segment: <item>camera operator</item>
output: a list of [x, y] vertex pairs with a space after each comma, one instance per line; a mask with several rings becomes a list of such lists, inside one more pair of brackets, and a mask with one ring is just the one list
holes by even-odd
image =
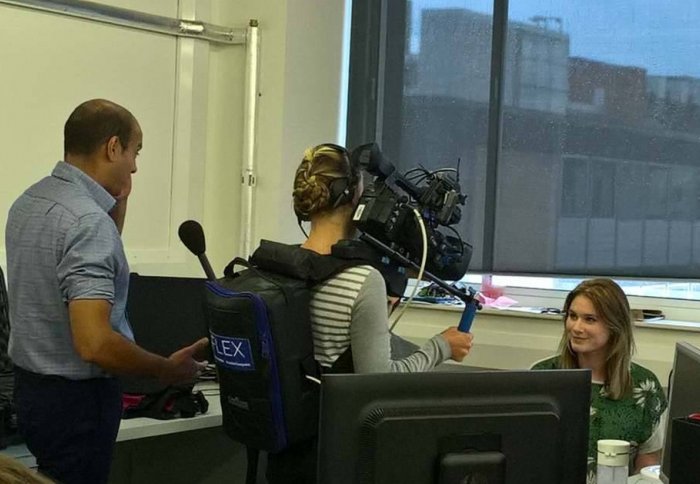
[[[473, 335], [457, 331], [456, 327], [448, 328], [405, 357], [393, 360], [391, 349], [392, 340], [388, 322], [389, 309], [394, 305], [388, 298], [384, 279], [379, 271], [369, 264], [350, 267], [314, 287], [312, 293], [310, 308], [315, 358], [325, 372], [361, 373], [382, 372], [418, 372], [428, 370], [450, 358], [460, 361], [470, 352]], [[363, 189], [359, 166], [351, 162], [348, 152], [342, 147], [330, 143], [307, 149], [295, 175], [293, 192], [294, 210], [300, 221], [310, 221], [311, 227], [308, 239], [300, 247], [324, 255], [331, 254], [333, 246], [341, 240], [353, 238], [355, 232], [352, 216]], [[315, 482], [317, 438], [268, 456], [267, 479], [270, 484], [281, 483], [290, 484]], [[396, 344], [397, 349], [405, 353], [410, 343]]]
[[[328, 368], [351, 347], [352, 368], [355, 373], [386, 372], [416, 372], [430, 369], [449, 358], [460, 362], [468, 354], [472, 345], [472, 334], [457, 331], [457, 327], [451, 327], [432, 338], [410, 356], [395, 360], [391, 358], [387, 308], [387, 294], [384, 281], [379, 271], [368, 265], [350, 268], [313, 288], [311, 315], [316, 360], [324, 367]], [[295, 176], [293, 195], [295, 213], [301, 219], [311, 221], [310, 234], [301, 247], [322, 254], [330, 254], [332, 246], [342, 239], [352, 238], [355, 231], [352, 221], [353, 212], [362, 192], [362, 179], [359, 167], [353, 166], [346, 150], [336, 145], [326, 144], [307, 149]]]

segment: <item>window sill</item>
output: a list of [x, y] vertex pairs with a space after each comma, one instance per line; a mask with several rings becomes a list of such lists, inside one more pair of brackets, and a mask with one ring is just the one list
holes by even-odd
[[[700, 328], [700, 301], [696, 300], [679, 299], [645, 296], [628, 295], [628, 300], [632, 308], [654, 309], [659, 310], [666, 316], [665, 320], [660, 321], [662, 327], [675, 326], [679, 329], [684, 330], [691, 328]], [[503, 287], [504, 295], [515, 300], [519, 306], [534, 307], [552, 307], [559, 308], [563, 307], [568, 291], [556, 289], [543, 289], [512, 286]], [[415, 280], [411, 279], [405, 295], [409, 295], [412, 291]], [[479, 284], [472, 282], [468, 284], [477, 290], [481, 289]], [[530, 316], [536, 313], [525, 313]], [[421, 285], [427, 284], [424, 280]], [[656, 324], [649, 327], [657, 327]]]
[[[700, 323], [696, 322], [667, 319], [644, 322], [642, 321], [634, 321], [635, 327], [663, 330], [675, 331], [696, 332], [700, 333]], [[505, 316], [515, 318], [533, 319], [542, 320], [550, 320], [559, 323], [562, 321], [562, 316], [555, 314], [534, 313], [510, 310], [506, 309], [485, 308], [477, 312], [477, 319], [480, 314], [492, 316]], [[420, 302], [413, 302], [409, 309], [423, 309], [445, 311], [461, 313], [463, 310], [463, 305], [457, 305]]]
[[634, 321], [635, 326], [640, 327], [658, 329], [683, 331], [700, 332], [700, 323], [696, 322], [680, 321], [676, 320], [665, 319], [661, 320], [651, 321], [646, 322], [642, 321]]
[[[535, 362], [554, 354], [561, 340], [563, 324], [561, 315], [533, 313], [486, 308], [477, 313], [473, 329], [475, 343], [465, 364], [485, 368], [512, 369], [528, 369]], [[635, 341], [636, 351], [633, 360], [654, 372], [661, 382], [666, 382], [673, 363], [674, 349], [677, 341], [687, 341], [700, 347], [700, 324], [676, 319], [644, 322], [635, 322]], [[462, 311], [460, 305], [446, 305], [415, 302], [408, 308], [395, 329], [396, 334], [420, 345], [438, 333], [458, 324]], [[553, 303], [544, 307], [559, 307]]]

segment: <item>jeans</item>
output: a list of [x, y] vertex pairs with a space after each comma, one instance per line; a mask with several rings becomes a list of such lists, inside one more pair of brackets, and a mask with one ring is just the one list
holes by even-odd
[[120, 385], [115, 378], [99, 378], [83, 380], [71, 380], [58, 376], [37, 374], [15, 366], [15, 399], [19, 432], [25, 440], [28, 449], [36, 458], [40, 472], [62, 484], [103, 484], [108, 480], [114, 445], [119, 428], [122, 409], [121, 403], [122, 399]]

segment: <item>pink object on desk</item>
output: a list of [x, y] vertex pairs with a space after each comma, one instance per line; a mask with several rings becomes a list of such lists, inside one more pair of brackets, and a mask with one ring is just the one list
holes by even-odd
[[495, 300], [504, 295], [504, 287], [498, 286], [494, 286], [492, 283], [492, 276], [488, 275], [484, 275], [482, 278], [482, 282], [480, 292], [483, 295], [488, 298]]
[[498, 309], [504, 309], [513, 306], [518, 302], [506, 296], [501, 295], [495, 298], [480, 293], [475, 297], [481, 302], [483, 307], [490, 307]]

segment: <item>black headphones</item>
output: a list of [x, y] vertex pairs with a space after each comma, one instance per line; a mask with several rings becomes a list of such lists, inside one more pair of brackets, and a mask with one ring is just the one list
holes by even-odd
[[330, 182], [328, 188], [330, 193], [329, 204], [330, 208], [334, 209], [352, 201], [359, 181], [360, 172], [359, 167], [347, 149], [339, 145], [331, 143], [324, 143], [315, 147], [314, 151], [323, 147], [327, 147], [336, 150], [346, 157], [348, 161], [350, 172], [348, 176], [337, 178]]

